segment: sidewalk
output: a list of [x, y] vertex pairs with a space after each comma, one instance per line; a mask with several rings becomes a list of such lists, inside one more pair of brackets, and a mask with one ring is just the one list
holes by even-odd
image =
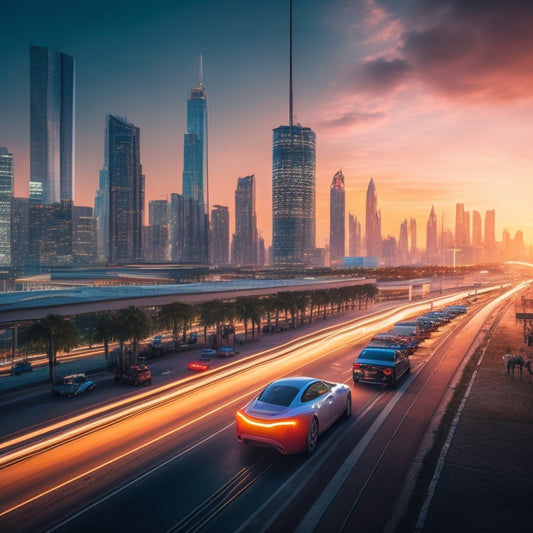
[[426, 516], [422, 516], [416, 531], [436, 533], [463, 532], [473, 533], [510, 532], [530, 532], [533, 526], [533, 377], [525, 367], [521, 379], [519, 367], [515, 368], [515, 376], [507, 376], [502, 358], [507, 353], [523, 356], [525, 360], [533, 359], [533, 349], [523, 342], [523, 325], [515, 320], [514, 307], [510, 306], [497, 327], [488, 345], [445, 455], [442, 466]]

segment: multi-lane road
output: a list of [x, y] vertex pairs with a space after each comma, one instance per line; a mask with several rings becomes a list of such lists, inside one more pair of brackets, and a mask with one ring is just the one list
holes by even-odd
[[[154, 385], [141, 390], [122, 387], [120, 397], [111, 377], [99, 380], [95, 391], [79, 398], [34, 397], [0, 412], [3, 437], [0, 443], [0, 531], [13, 532], [114, 530], [131, 532], [226, 531], [377, 531], [392, 530], [401, 510], [410, 470], [459, 365], [477, 344], [504, 300], [498, 291], [478, 298], [466, 314], [436, 333], [411, 356], [412, 373], [394, 389], [352, 384], [351, 368], [354, 357], [373, 333], [388, 329], [393, 322], [429, 309], [429, 302], [412, 303], [311, 332], [291, 342], [246, 358], [228, 359], [204, 374], [190, 376], [162, 364], [154, 365]], [[235, 439], [234, 412], [271, 380], [288, 375], [310, 375], [352, 386], [352, 418], [335, 423], [320, 439], [315, 454], [285, 457], [274, 451], [242, 445]]]

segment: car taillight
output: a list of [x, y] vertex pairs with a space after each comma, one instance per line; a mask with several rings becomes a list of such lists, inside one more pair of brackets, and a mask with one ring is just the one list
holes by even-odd
[[360, 364], [356, 363], [354, 363], [353, 366], [353, 370], [355, 371], [360, 369]]

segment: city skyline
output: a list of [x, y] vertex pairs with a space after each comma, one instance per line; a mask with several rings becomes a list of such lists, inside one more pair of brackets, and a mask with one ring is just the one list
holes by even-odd
[[[528, 213], [533, 184], [529, 118], [533, 108], [531, 67], [527, 51], [532, 39], [528, 29], [533, 16], [532, 7], [522, 2], [484, 2], [482, 11], [456, 2], [413, 2], [399, 8], [396, 2], [346, 1], [294, 3], [295, 120], [312, 128], [317, 134], [316, 182], [317, 246], [324, 247], [329, 241], [329, 187], [331, 175], [341, 166], [346, 180], [346, 211], [364, 219], [365, 187], [371, 177], [378, 186], [383, 233], [397, 236], [405, 216], [417, 218], [420, 241], [432, 205], [440, 222], [453, 231], [456, 203], [460, 202], [481, 213], [497, 208], [496, 238], [501, 241], [503, 230], [524, 232], [525, 243], [533, 243], [533, 224]], [[14, 155], [15, 195], [27, 197], [29, 176], [29, 99], [28, 46], [44, 46], [72, 56], [77, 62], [76, 151], [76, 205], [93, 205], [103, 158], [102, 123], [109, 112], [126, 118], [140, 127], [143, 172], [146, 176], [146, 201], [170, 197], [171, 192], [180, 192], [183, 163], [183, 132], [187, 130], [183, 100], [198, 78], [198, 57], [204, 56], [205, 85], [210, 92], [210, 204], [232, 205], [233, 183], [238, 176], [256, 174], [259, 203], [257, 211], [258, 231], [271, 243], [272, 130], [287, 122], [288, 1], [273, 1], [268, 5], [231, 2], [203, 2], [155, 2], [149, 13], [134, 1], [126, 18], [119, 1], [105, 11], [96, 2], [71, 5], [24, 2], [7, 10], [3, 19], [4, 46], [0, 53], [10, 81], [0, 89], [4, 120], [0, 128], [0, 143]], [[120, 38], [133, 33], [144, 36], [137, 42]], [[44, 8], [49, 22], [43, 26]]]

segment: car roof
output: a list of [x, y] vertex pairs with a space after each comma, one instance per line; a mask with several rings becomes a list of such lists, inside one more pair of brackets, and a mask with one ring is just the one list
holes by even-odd
[[295, 376], [297, 377], [293, 377], [283, 378], [272, 382], [268, 385], [274, 385], [272, 384], [290, 386], [296, 387], [300, 389], [309, 384], [316, 381], [322, 381], [318, 379], [310, 377], [301, 377]]

